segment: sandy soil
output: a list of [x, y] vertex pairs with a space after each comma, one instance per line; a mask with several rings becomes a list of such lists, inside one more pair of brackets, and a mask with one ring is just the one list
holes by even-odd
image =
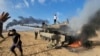
[[[52, 49], [48, 48], [50, 49], [47, 48], [48, 42], [49, 41], [45, 41], [40, 38], [40, 36], [36, 41], [34, 38], [34, 34], [35, 33], [31, 32], [27, 31], [29, 32], [19, 32], [21, 35], [21, 39], [23, 43], [23, 48], [24, 56], [100, 56], [100, 46], [98, 45], [99, 46], [94, 46], [94, 48], [87, 50], [88, 49], [83, 49], [83, 48], [78, 50], [77, 52], [73, 52], [69, 51], [69, 49], [68, 48], [64, 48], [64, 47], [59, 49], [55, 49], [51, 48]], [[5, 35], [6, 39], [7, 40], [2, 41], [1, 37], [0, 40], [0, 56], [15, 56], [10, 52], [10, 48], [12, 44], [12, 38], [11, 37], [7, 37], [7, 33], [2, 34]], [[20, 56], [20, 54], [17, 48], [16, 49], [18, 56]], [[99, 33], [98, 37], [100, 37], [100, 32], [97, 33]]]

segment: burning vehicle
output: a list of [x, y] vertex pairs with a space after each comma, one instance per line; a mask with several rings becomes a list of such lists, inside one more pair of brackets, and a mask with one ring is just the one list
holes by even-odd
[[[68, 24], [70, 24], [68, 22], [64, 22], [62, 23], [49, 25], [45, 24], [41, 26], [35, 27], [37, 28], [41, 28], [44, 30], [40, 30], [40, 37], [41, 37], [47, 40], [52, 41], [52, 37], [55, 33], [55, 31], [60, 33], [58, 34], [62, 36], [64, 36], [60, 38], [62, 41], [60, 42], [62, 47], [63, 46], [74, 48], [83, 47], [88, 48], [92, 48], [92, 47], [96, 42], [88, 39], [93, 38], [91, 37], [96, 36], [96, 29], [97, 31], [100, 27], [100, 11], [99, 11], [95, 14], [94, 18], [93, 16], [92, 18], [87, 24], [83, 25], [82, 29], [80, 30], [79, 30], [80, 33], [77, 32], [79, 31], [75, 31], [72, 30]], [[65, 44], [66, 43], [68, 44]], [[62, 39], [63, 38], [63, 40]]]

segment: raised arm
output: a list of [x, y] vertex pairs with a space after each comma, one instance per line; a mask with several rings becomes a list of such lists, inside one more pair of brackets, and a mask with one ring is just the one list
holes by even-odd
[[3, 12], [0, 16], [0, 21], [4, 22], [10, 18], [10, 17], [8, 12]]
[[9, 30], [8, 35], [9, 36], [13, 36], [13, 34], [11, 34], [11, 30]]

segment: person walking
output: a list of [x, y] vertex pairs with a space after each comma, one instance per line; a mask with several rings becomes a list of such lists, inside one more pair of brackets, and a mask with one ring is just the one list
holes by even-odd
[[23, 56], [22, 43], [21, 39], [20, 38], [20, 34], [15, 31], [17, 30], [13, 29], [8, 32], [8, 36], [12, 36], [13, 43], [11, 47], [11, 50], [14, 55], [17, 56], [16, 52], [15, 51], [16, 46], [19, 50], [21, 54], [21, 56]]

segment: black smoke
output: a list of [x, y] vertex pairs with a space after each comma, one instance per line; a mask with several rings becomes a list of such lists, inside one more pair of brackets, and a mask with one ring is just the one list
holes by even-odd
[[81, 37], [85, 40], [94, 36], [97, 36], [96, 31], [96, 30], [100, 30], [100, 10], [98, 11], [96, 11], [98, 12], [91, 17], [90, 18], [90, 19], [87, 24], [85, 24], [82, 28]]
[[6, 29], [7, 29], [12, 26], [20, 24], [34, 24], [34, 23], [38, 24], [42, 24], [42, 22], [49, 23], [49, 21], [47, 20], [39, 19], [32, 17], [33, 16], [27, 17], [19, 16], [19, 18], [18, 16], [19, 20], [13, 19], [12, 22], [9, 22], [6, 27]]

